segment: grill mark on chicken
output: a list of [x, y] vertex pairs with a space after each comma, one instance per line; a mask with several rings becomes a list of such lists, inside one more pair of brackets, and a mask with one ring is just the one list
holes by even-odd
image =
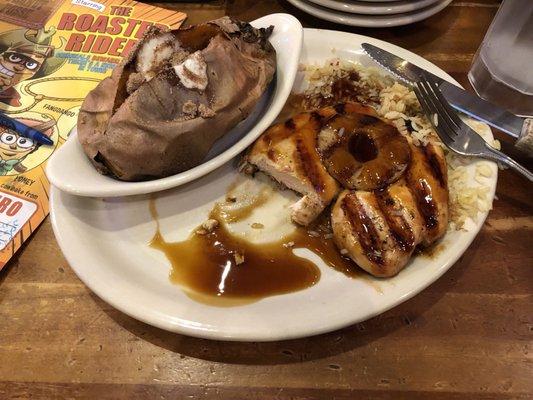
[[384, 261], [382, 255], [383, 253], [379, 236], [375, 224], [366, 212], [354, 193], [349, 193], [342, 200], [341, 206], [351, 226], [353, 235], [358, 238], [362, 249], [369, 260], [377, 264], [383, 265]]
[[[296, 150], [297, 156], [300, 162], [301, 171], [303, 175], [307, 176], [313, 187], [318, 193], [322, 193], [326, 187], [321, 176], [321, 172], [319, 169], [319, 165], [311, 152], [314, 151], [314, 143], [309, 143], [310, 141], [314, 142], [312, 137], [309, 139], [304, 136], [307, 136], [303, 134], [298, 136], [295, 138]], [[311, 151], [309, 148], [310, 144], [313, 147]]]
[[424, 220], [425, 225], [428, 230], [432, 230], [438, 227], [438, 212], [433, 197], [430, 186], [425, 179], [420, 179], [414, 182], [410, 181], [410, 188], [414, 193], [418, 208]]
[[386, 222], [390, 230], [393, 239], [404, 252], [409, 252], [413, 251], [415, 239], [413, 230], [411, 226], [401, 213], [399, 209], [395, 207], [396, 203], [390, 195], [388, 188], [380, 191], [376, 192], [376, 197], [379, 207], [383, 214]]
[[[416, 199], [418, 208], [424, 220], [425, 225], [428, 230], [431, 231], [437, 230], [439, 222], [439, 211], [435, 202], [433, 191], [431, 185], [426, 178], [420, 176], [414, 177], [410, 169], [407, 175], [408, 185]], [[436, 179], [441, 184], [440, 180], [435, 176], [435, 172], [428, 159], [425, 147], [412, 146], [413, 157], [411, 158], [418, 160], [415, 162], [423, 164], [417, 167], [421, 168]], [[447, 189], [446, 181], [442, 175], [443, 183], [443, 188]]]
[[433, 147], [433, 146], [428, 145], [423, 147], [423, 151], [431, 171], [435, 177], [438, 181], [441, 187], [446, 188], [447, 184], [445, 177], [445, 173], [443, 172], [441, 164], [437, 155]]

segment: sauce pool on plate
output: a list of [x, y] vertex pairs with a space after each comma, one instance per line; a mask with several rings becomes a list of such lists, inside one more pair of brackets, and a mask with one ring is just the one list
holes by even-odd
[[276, 241], [265, 243], [253, 243], [229, 230], [226, 224], [236, 222], [249, 215], [251, 207], [261, 204], [265, 201], [264, 194], [260, 194], [253, 203], [230, 213], [223, 212], [220, 204], [216, 204], [210, 213], [209, 218], [218, 222], [218, 226], [210, 231], [205, 231], [200, 227], [191, 233], [186, 240], [179, 242], [167, 242], [161, 233], [154, 199], [150, 200], [150, 210], [154, 219], [157, 223], [157, 229], [150, 243], [151, 247], [164, 253], [172, 267], [170, 275], [171, 281], [180, 285], [190, 294], [193, 299], [217, 305], [216, 299], [229, 299], [254, 301], [264, 297], [302, 290], [314, 285], [320, 280], [320, 270], [311, 260], [296, 255], [292, 250], [303, 248], [308, 249], [321, 257], [326, 264], [350, 276], [358, 275], [355, 264], [341, 255], [332, 240], [327, 221], [323, 220], [309, 228], [298, 227], [291, 233]]

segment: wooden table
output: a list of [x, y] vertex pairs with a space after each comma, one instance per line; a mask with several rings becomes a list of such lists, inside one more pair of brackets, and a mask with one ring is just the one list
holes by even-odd
[[[532, 186], [513, 173], [504, 170], [500, 176], [494, 208], [480, 234], [458, 263], [437, 282], [411, 300], [376, 318], [330, 334], [298, 340], [272, 343], [226, 343], [196, 339], [166, 332], [133, 320], [97, 298], [77, 279], [58, 249], [49, 221], [45, 222], [0, 275], [0, 398], [174, 399], [191, 398], [224, 399], [423, 399], [501, 399], [533, 398], [532, 320], [533, 249]], [[220, 0], [201, 5], [163, 3], [167, 7], [185, 10], [191, 23], [229, 14], [248, 21], [271, 12], [286, 12], [296, 15], [305, 26], [346, 30], [380, 38], [414, 51], [448, 71], [463, 84], [467, 84], [466, 72], [500, 1], [494, 0], [457, 1], [436, 16], [410, 26], [388, 29], [361, 29], [336, 26], [303, 14], [282, 0]]]

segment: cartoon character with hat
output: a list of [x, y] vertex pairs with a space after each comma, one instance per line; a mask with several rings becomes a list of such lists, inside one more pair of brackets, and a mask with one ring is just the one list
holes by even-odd
[[42, 28], [38, 30], [17, 29], [0, 34], [0, 102], [17, 107], [21, 105], [19, 92], [13, 87], [17, 84], [25, 80], [38, 78], [49, 75], [58, 70], [66, 61], [54, 56], [55, 47], [51, 45], [52, 38], [56, 31], [55, 27], [51, 27], [47, 29]]
[[[25, 172], [28, 168], [21, 163], [28, 155], [38, 150], [40, 144], [35, 142], [31, 139], [21, 136], [16, 132], [0, 125], [0, 176], [9, 174], [13, 169], [19, 173]], [[45, 121], [27, 118], [17, 118], [17, 120], [25, 124], [38, 130], [49, 137], [52, 136], [53, 130], [56, 123], [54, 119], [50, 119]]]

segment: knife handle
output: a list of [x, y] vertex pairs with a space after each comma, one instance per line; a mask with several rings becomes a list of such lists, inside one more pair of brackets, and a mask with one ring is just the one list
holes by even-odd
[[520, 137], [517, 141], [515, 145], [516, 147], [529, 155], [529, 156], [533, 156], [533, 118], [525, 118]]

